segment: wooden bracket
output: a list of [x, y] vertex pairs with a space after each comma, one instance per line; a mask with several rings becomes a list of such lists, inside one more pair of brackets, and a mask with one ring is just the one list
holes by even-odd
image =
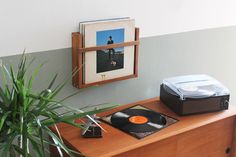
[[[135, 41], [126, 42], [113, 44], [101, 46], [88, 47], [84, 48], [82, 46], [82, 34], [81, 34], [78, 32], [73, 32], [72, 35], [72, 70], [78, 69], [78, 72], [73, 76], [72, 81], [73, 85], [78, 88], [83, 88], [91, 86], [99, 85], [111, 82], [127, 79], [137, 77], [138, 75], [138, 54], [140, 41], [139, 40], [139, 28], [135, 28]], [[132, 75], [124, 76], [112, 79], [104, 80], [97, 82], [86, 84], [84, 82], [84, 73], [83, 69], [84, 61], [84, 57], [85, 53], [93, 52], [97, 50], [109, 49], [114, 48], [121, 47], [125, 47], [128, 46], [134, 46], [134, 72]]]

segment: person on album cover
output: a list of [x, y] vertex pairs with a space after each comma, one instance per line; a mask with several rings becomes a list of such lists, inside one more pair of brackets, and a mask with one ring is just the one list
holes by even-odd
[[[108, 49], [109, 57], [110, 60], [112, 60], [115, 53], [115, 51], [112, 47], [111, 49]], [[109, 44], [113, 44], [115, 42], [112, 40], [112, 36], [109, 36], [107, 43], [109, 46]]]

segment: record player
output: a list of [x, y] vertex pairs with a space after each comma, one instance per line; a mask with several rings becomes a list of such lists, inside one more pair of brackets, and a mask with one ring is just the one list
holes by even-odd
[[215, 79], [207, 75], [188, 75], [184, 76], [180, 76], [164, 79], [161, 85], [160, 90], [160, 98], [162, 102], [179, 115], [188, 115], [193, 114], [210, 112], [224, 110], [228, 109], [229, 103], [229, 90], [218, 81]]

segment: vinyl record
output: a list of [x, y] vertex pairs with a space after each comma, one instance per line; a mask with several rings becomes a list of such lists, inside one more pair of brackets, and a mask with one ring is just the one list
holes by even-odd
[[178, 121], [178, 120], [175, 119], [166, 115], [162, 114], [150, 109], [138, 104], [138, 105], [133, 106], [114, 113], [101, 118], [101, 120], [135, 137], [139, 139], [141, 139], [154, 133]]
[[150, 110], [138, 109], [131, 108], [118, 112], [114, 113], [111, 117], [111, 121], [112, 125], [124, 131], [136, 133], [140, 133], [151, 132], [155, 131], [164, 127], [166, 123], [166, 119], [160, 114], [156, 112]]

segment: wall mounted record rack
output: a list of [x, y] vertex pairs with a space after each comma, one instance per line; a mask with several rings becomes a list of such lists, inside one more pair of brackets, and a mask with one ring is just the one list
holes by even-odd
[[[140, 45], [139, 36], [139, 28], [135, 27], [135, 36], [134, 41], [119, 43], [112, 44], [99, 46], [89, 47], [84, 48], [82, 45], [83, 40], [83, 36], [81, 33], [77, 32], [73, 32], [72, 35], [72, 69], [74, 72], [76, 68], [77, 70], [72, 79], [72, 83], [74, 87], [81, 88], [85, 88], [87, 87], [101, 85], [107, 83], [138, 77], [138, 61], [139, 43]], [[85, 59], [85, 53], [95, 52], [98, 50], [105, 50], [122, 47], [126, 47], [128, 46], [134, 46], [134, 64], [133, 73], [126, 76], [117, 77], [115, 78], [109, 79], [104, 78], [98, 81], [87, 83], [85, 83], [85, 74], [84, 67], [86, 66]]]

